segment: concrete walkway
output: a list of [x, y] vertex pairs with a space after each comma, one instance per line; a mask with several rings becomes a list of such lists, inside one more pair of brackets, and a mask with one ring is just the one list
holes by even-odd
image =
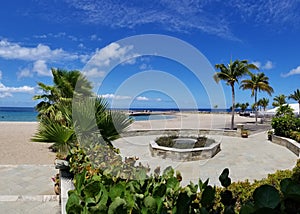
[[225, 167], [229, 168], [232, 181], [241, 181], [247, 179], [251, 180], [265, 178], [268, 174], [276, 172], [276, 170], [291, 169], [295, 166], [297, 160], [297, 156], [284, 147], [274, 144], [267, 140], [267, 135], [265, 131], [251, 135], [247, 138], [220, 136], [207, 136], [222, 142], [221, 143], [221, 150], [216, 156], [211, 159], [205, 160], [186, 162], [180, 162], [151, 156], [149, 149], [149, 141], [159, 137], [157, 136], [138, 136], [119, 139], [114, 142], [114, 145], [120, 149], [123, 156], [138, 156], [140, 162], [146, 165], [148, 164], [153, 171], [158, 166], [160, 166], [162, 170], [169, 166], [171, 166], [182, 173], [183, 179], [182, 184], [185, 185], [189, 183], [189, 181], [198, 182], [199, 177], [203, 180], [210, 179], [210, 184], [216, 185], [220, 185], [218, 178]]
[[58, 172], [53, 165], [0, 165], [0, 213], [11, 214], [41, 214], [39, 213], [48, 214], [55, 214], [60, 213], [59, 197], [54, 194], [53, 185], [51, 178]]

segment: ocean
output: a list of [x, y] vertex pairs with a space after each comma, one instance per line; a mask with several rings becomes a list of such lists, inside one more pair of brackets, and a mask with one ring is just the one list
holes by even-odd
[[[26, 122], [36, 122], [37, 120], [37, 114], [38, 114], [34, 107], [0, 107], [0, 121], [5, 121]], [[227, 112], [230, 110], [226, 109], [212, 109], [208, 108], [194, 109], [186, 109], [166, 108], [131, 108], [129, 111], [146, 111], [159, 112], [172, 111], [176, 112], [183, 111], [191, 111], [210, 112]], [[170, 119], [173, 116], [158, 115], [154, 116], [154, 115], [151, 116], [141, 116], [133, 117], [136, 121], [145, 120]], [[113, 109], [115, 110], [119, 110], [128, 111], [123, 109]]]
[[37, 114], [38, 114], [33, 107], [0, 107], [0, 121], [6, 121], [25, 122], [36, 122], [37, 120]]

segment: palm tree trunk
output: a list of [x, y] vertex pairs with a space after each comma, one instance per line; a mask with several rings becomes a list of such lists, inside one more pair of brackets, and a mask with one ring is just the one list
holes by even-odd
[[257, 100], [257, 90], [255, 90], [255, 124], [257, 125], [258, 112], [257, 109], [258, 111]]
[[231, 115], [232, 113], [231, 120], [231, 128], [233, 131], [234, 127], [234, 120], [235, 106], [235, 94], [234, 85], [231, 85], [232, 89], [232, 111]]

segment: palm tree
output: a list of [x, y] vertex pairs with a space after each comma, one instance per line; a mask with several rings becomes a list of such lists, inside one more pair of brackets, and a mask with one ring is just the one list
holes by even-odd
[[269, 99], [267, 98], [261, 98], [263, 99], [259, 99], [258, 104], [262, 107], [264, 111], [266, 111], [266, 107], [267, 107], [269, 103]]
[[255, 100], [254, 103], [256, 104], [255, 109], [255, 120], [257, 125], [257, 115], [258, 117], [257, 108], [257, 92], [260, 91], [264, 91], [266, 92], [270, 95], [270, 97], [273, 92], [273, 88], [269, 85], [269, 79], [265, 74], [260, 72], [256, 74], [250, 73], [249, 74], [251, 78], [252, 79], [246, 79], [241, 82], [241, 84], [240, 88], [244, 89], [242, 90], [249, 89], [251, 90], [251, 94], [252, 98], [254, 95]]
[[241, 111], [244, 112], [247, 108], [249, 105], [249, 103], [247, 102], [245, 103], [240, 104]]
[[285, 105], [283, 105], [279, 106], [277, 110], [276, 109], [276, 113], [275, 116], [277, 117], [281, 117], [286, 115], [291, 116], [293, 115], [293, 109], [287, 104]]
[[36, 105], [36, 109], [39, 113], [38, 118], [47, 117], [59, 121], [63, 121], [62, 113], [58, 109], [58, 103], [71, 103], [72, 99], [75, 94], [75, 87], [76, 89], [76, 96], [92, 96], [92, 90], [91, 92], [92, 87], [90, 82], [78, 71], [74, 70], [75, 71], [69, 71], [58, 69], [51, 68], [54, 86], [45, 85], [43, 82], [38, 82], [39, 87], [43, 92], [43, 94], [33, 96], [33, 100], [43, 100]]
[[232, 113], [231, 120], [231, 129], [235, 128], [234, 127], [234, 123], [235, 105], [235, 83], [238, 83], [238, 80], [244, 75], [248, 73], [250, 69], [254, 69], [258, 70], [258, 68], [253, 64], [248, 64], [248, 60], [236, 60], [232, 63], [232, 59], [229, 64], [227, 66], [223, 64], [216, 64], [215, 67], [220, 70], [220, 72], [216, 72], [213, 77], [214, 77], [214, 79], [217, 83], [221, 80], [224, 80], [228, 86], [229, 85], [231, 88], [232, 96], [232, 100], [231, 115]]
[[290, 94], [288, 98], [291, 99], [295, 100], [297, 103], [298, 101], [299, 107], [298, 115], [300, 115], [300, 90], [298, 89], [292, 94]]
[[274, 99], [274, 102], [272, 104], [273, 107], [278, 107], [284, 105], [282, 104], [286, 104], [286, 98], [288, 97], [283, 94], [281, 94], [279, 95], [274, 97], [273, 101]]
[[67, 71], [52, 69], [54, 86], [49, 86], [39, 82], [39, 86], [44, 90], [44, 94], [34, 96], [34, 99], [44, 99], [36, 107], [39, 112], [39, 127], [37, 133], [33, 136], [32, 141], [39, 142], [49, 142], [54, 143], [54, 149], [65, 154], [75, 143], [79, 143], [81, 140], [90, 143], [103, 143], [113, 148], [111, 141], [118, 138], [120, 133], [131, 124], [131, 120], [123, 114], [110, 111], [106, 102], [103, 98], [96, 98], [93, 95], [90, 82], [78, 71]]

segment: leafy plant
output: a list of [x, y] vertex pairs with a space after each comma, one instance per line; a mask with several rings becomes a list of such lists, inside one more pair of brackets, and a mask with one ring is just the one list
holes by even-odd
[[[75, 189], [69, 192], [69, 197], [66, 208], [67, 213], [167, 213], [189, 213], [193, 214], [198, 213], [240, 213], [244, 214], [259, 213], [263, 212], [268, 213], [300, 213], [300, 160], [293, 170], [278, 171], [274, 174], [270, 174], [266, 179], [259, 180], [252, 183], [248, 181], [232, 183], [229, 174], [229, 169], [225, 168], [219, 177], [220, 182], [223, 187], [214, 187], [210, 185], [208, 178], [204, 183], [200, 178], [197, 184], [191, 183], [186, 186], [181, 186], [180, 182], [182, 179], [180, 173], [175, 171], [171, 167], [167, 167], [161, 174], [159, 169], [154, 170], [154, 175], [135, 176], [134, 179], [120, 175], [115, 175], [95, 166], [89, 159], [84, 148], [77, 147], [70, 151], [69, 159], [71, 170], [75, 174], [74, 181]], [[136, 166], [136, 161], [128, 162], [118, 162], [114, 166], [120, 170], [119, 164], [126, 166], [128, 170], [135, 172], [140, 165]], [[112, 165], [116, 163], [108, 160], [107, 164]]]
[[[107, 102], [102, 98], [98, 98], [93, 96], [91, 84], [79, 71], [68, 71], [57, 69], [52, 69], [53, 79], [54, 86], [50, 86], [39, 83], [45, 94], [34, 96], [34, 99], [43, 99], [36, 107], [39, 112], [39, 129], [31, 141], [40, 142], [45, 142], [54, 143], [53, 149], [66, 154], [76, 143], [93, 143], [106, 144], [113, 148], [111, 141], [117, 139], [122, 131], [126, 129], [132, 122], [126, 115], [118, 112], [113, 112], [109, 110]], [[93, 141], [88, 142], [87, 138]]]
[[300, 131], [300, 118], [296, 118], [294, 115], [288, 115], [290, 114], [279, 117], [275, 117], [273, 118], [271, 123], [272, 127], [274, 130], [274, 134], [280, 136], [286, 137], [290, 137], [291, 132], [294, 131]]

